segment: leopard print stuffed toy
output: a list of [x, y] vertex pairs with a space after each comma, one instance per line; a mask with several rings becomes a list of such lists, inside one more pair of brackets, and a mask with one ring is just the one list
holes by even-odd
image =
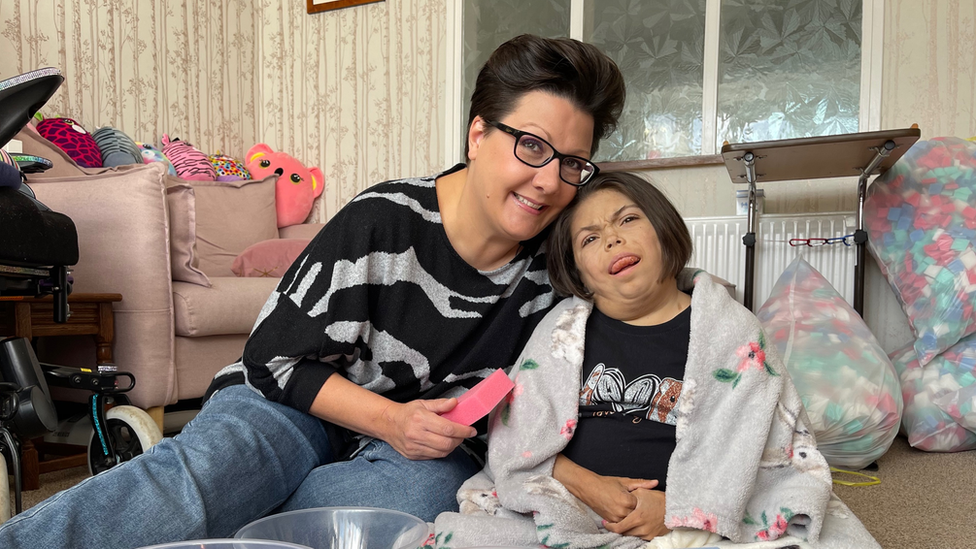
[[93, 137], [78, 123], [72, 118], [46, 118], [35, 127], [40, 135], [60, 148], [81, 167], [92, 168], [99, 168], [103, 166], [101, 152]]

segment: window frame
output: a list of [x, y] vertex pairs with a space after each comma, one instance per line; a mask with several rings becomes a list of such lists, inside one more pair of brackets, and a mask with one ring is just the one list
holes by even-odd
[[[716, 121], [718, 86], [718, 67], [721, 0], [706, 0], [702, 119], [702, 155], [673, 157], [649, 160], [643, 159], [599, 163], [603, 171], [655, 169], [722, 164], [722, 158], [716, 144]], [[884, 39], [884, 0], [862, 0], [861, 66], [858, 132], [881, 130], [881, 97]], [[445, 165], [452, 165], [462, 160], [463, 148], [462, 125], [466, 114], [460, 112], [463, 89], [463, 0], [447, 0], [446, 72], [445, 130]], [[571, 0], [570, 23], [570, 37], [581, 40], [583, 32], [584, 0]]]

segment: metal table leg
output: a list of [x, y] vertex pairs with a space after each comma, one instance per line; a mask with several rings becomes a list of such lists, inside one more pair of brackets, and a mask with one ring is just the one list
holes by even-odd
[[743, 238], [743, 243], [746, 247], [743, 303], [745, 307], [751, 311], [753, 310], [754, 292], [755, 266], [756, 222], [757, 207], [756, 202], [756, 177], [755, 166], [756, 156], [751, 152], [747, 152], [741, 157], [746, 169], [746, 175], [749, 186], [747, 220], [747, 231]]
[[856, 224], [854, 239], [857, 248], [856, 256], [853, 305], [854, 310], [863, 318], [863, 302], [865, 262], [866, 258], [865, 247], [868, 239], [868, 235], [863, 226], [863, 217], [864, 203], [866, 195], [867, 181], [871, 174], [891, 152], [897, 146], [893, 140], [888, 140], [880, 147], [874, 148], [876, 154], [867, 167], [861, 170], [861, 174], [858, 181], [858, 206], [856, 216]]

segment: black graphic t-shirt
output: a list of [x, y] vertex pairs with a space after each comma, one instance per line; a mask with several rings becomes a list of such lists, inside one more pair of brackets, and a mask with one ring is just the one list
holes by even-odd
[[606, 316], [595, 309], [588, 320], [582, 374], [578, 425], [574, 435], [563, 454], [576, 463], [601, 475], [660, 480], [658, 489], [665, 490], [668, 462], [676, 444], [674, 410], [680, 396], [689, 343], [691, 308], [689, 307], [665, 324], [653, 326], [633, 326]]

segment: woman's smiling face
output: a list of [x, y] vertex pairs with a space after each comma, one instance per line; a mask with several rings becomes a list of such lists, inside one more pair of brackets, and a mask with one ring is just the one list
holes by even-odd
[[[527, 240], [537, 235], [554, 220], [576, 194], [576, 187], [562, 181], [559, 175], [559, 161], [555, 160], [540, 168], [530, 167], [514, 156], [516, 137], [489, 126], [479, 118], [472, 123], [469, 154], [474, 190], [484, 200], [480, 207], [488, 232], [485, 237], [499, 237], [516, 242]], [[534, 134], [546, 140], [561, 153], [589, 158], [594, 125], [592, 116], [577, 108], [567, 99], [540, 91], [533, 91], [525, 94], [511, 113], [497, 121], [516, 129]]]
[[573, 254], [582, 282], [593, 295], [592, 299], [598, 309], [616, 318], [610, 311], [630, 311], [643, 308], [641, 304], [654, 302], [653, 297], [666, 289], [662, 282], [662, 250], [656, 231], [645, 213], [632, 199], [614, 189], [596, 191], [576, 207], [571, 224]]

